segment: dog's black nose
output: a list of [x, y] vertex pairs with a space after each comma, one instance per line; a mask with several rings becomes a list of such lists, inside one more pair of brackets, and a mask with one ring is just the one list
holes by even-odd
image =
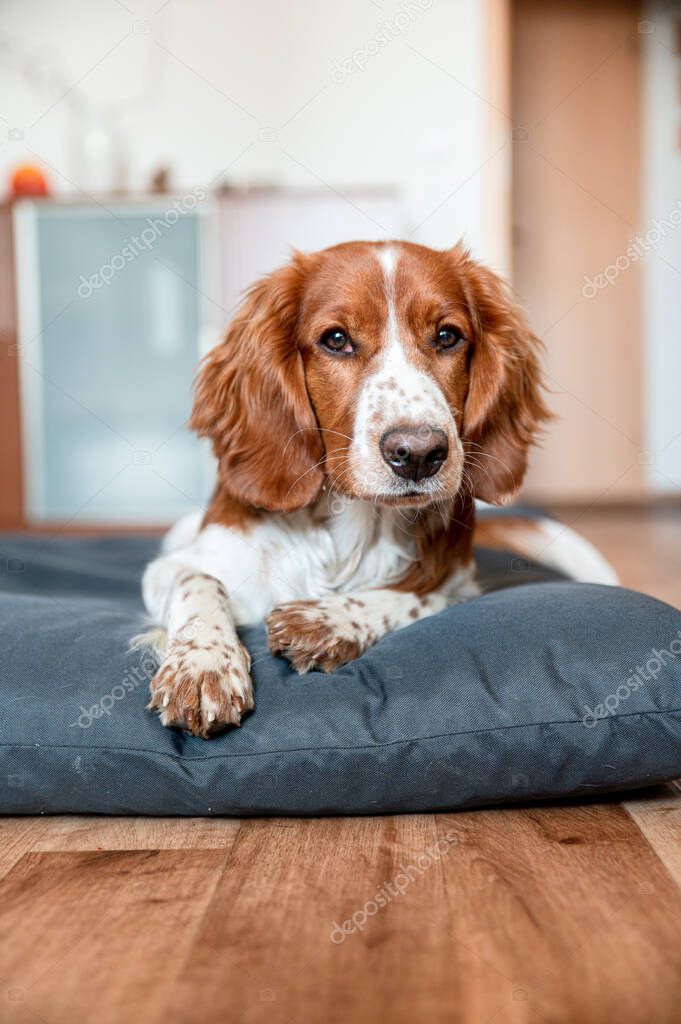
[[436, 474], [446, 460], [448, 453], [448, 440], [444, 430], [423, 426], [416, 429], [396, 429], [386, 432], [380, 440], [380, 447], [383, 458], [396, 475], [416, 482]]

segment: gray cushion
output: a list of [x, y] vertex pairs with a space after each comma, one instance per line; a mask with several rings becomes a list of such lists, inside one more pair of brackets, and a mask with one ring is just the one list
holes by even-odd
[[0, 813], [74, 812], [139, 813], [164, 815], [364, 813], [448, 809], [539, 798], [592, 795], [604, 790], [645, 785], [681, 775], [681, 614], [667, 605], [628, 590], [574, 584], [501, 553], [479, 553], [490, 593], [388, 636], [359, 659], [329, 676], [314, 672], [301, 679], [286, 662], [268, 655], [264, 630], [259, 625], [242, 631], [252, 655], [257, 707], [241, 726], [207, 742], [164, 727], [145, 707], [153, 665], [148, 654], [127, 651], [128, 640], [140, 627], [139, 577], [158, 543], [150, 538], [54, 539], [0, 537], [0, 779]]

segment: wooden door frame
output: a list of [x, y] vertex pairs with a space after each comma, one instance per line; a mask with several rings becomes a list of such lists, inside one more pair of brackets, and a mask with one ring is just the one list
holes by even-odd
[[511, 53], [512, 0], [484, 0], [483, 10], [484, 72], [485, 121], [484, 144], [488, 158], [483, 168], [483, 189], [484, 201], [483, 220], [486, 236], [490, 241], [493, 249], [484, 258], [499, 272], [511, 280], [513, 271], [512, 252], [512, 126]]
[[19, 367], [18, 336], [12, 203], [3, 203], [0, 208], [0, 530], [15, 529], [25, 526], [24, 501], [24, 486], [22, 460], [21, 416], [19, 389]]
[[642, 267], [633, 263], [623, 284], [586, 297], [584, 281], [621, 255], [643, 224], [641, 0], [603, 0], [587, 5], [578, 0], [511, 0], [510, 8], [511, 80], [510, 110], [523, 134], [513, 138], [513, 176], [511, 224], [514, 249], [514, 285], [534, 329], [544, 337], [549, 403], [558, 414], [532, 458], [524, 492], [534, 501], [580, 504], [601, 501], [631, 503], [649, 500], [642, 460], [645, 455], [645, 395], [641, 380], [644, 365]]

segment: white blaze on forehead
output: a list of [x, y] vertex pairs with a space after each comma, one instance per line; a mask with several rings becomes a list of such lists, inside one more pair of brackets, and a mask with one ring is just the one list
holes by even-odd
[[378, 251], [379, 259], [384, 269], [387, 278], [392, 278], [397, 261], [397, 256], [395, 250], [390, 246], [384, 246]]
[[390, 247], [384, 247], [379, 250], [378, 257], [384, 272], [385, 284], [385, 292], [388, 309], [387, 334], [387, 343], [389, 348], [394, 345], [401, 348], [399, 337], [396, 309], [395, 284], [395, 270], [397, 263], [397, 255], [394, 249]]
[[[397, 246], [382, 246], [375, 251], [382, 269], [387, 310], [382, 352], [378, 356], [376, 369], [368, 375], [359, 394], [355, 421], [353, 446], [356, 464], [361, 466], [363, 474], [371, 477], [390, 472], [383, 463], [378, 446], [379, 439], [388, 430], [407, 425], [438, 427], [445, 430], [452, 441], [456, 435], [456, 429], [445, 397], [431, 375], [418, 367], [410, 358], [400, 330], [396, 281], [400, 252]], [[366, 490], [372, 490], [372, 480], [366, 479]]]
[[[383, 405], [391, 407], [394, 413], [399, 406], [403, 419], [430, 422], [441, 419], [448, 411], [446, 400], [432, 378], [418, 369], [408, 357], [400, 332], [397, 311], [396, 274], [400, 253], [394, 246], [384, 246], [376, 252], [384, 274], [384, 287], [387, 304], [387, 317], [384, 356], [379, 370], [367, 383], [374, 392], [383, 392]], [[427, 418], [431, 411], [431, 420]]]

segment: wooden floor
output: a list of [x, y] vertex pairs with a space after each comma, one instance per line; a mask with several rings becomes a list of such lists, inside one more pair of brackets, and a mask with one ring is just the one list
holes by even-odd
[[[0, 1021], [15, 1024], [77, 1024], [92, 1021], [330, 1024], [337, 1022], [555, 1022], [677, 1024], [681, 1021], [681, 787], [670, 786], [627, 799], [450, 814], [309, 820], [163, 820], [80, 818], [0, 819]], [[671, 510], [658, 515], [585, 513], [576, 525], [610, 556], [626, 583], [681, 606], [681, 515]], [[360, 912], [387, 881], [397, 893], [356, 932], [344, 936], [332, 926]], [[425, 850], [452, 832], [459, 842], [420, 875], [409, 868]]]

